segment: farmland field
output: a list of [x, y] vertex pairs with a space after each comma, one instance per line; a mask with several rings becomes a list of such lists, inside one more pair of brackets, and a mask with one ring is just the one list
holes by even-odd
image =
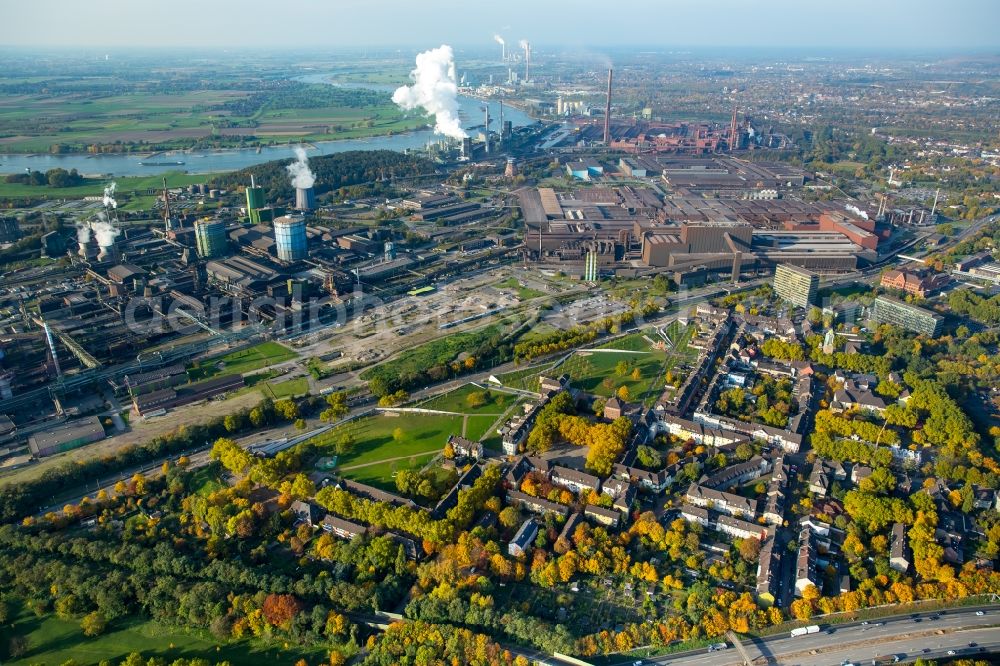
[[[137, 89], [122, 92], [114, 88], [115, 82], [95, 80], [89, 90], [58, 90], [44, 93], [0, 96], [0, 152], [38, 153], [61, 152], [128, 152], [145, 153], [189, 147], [210, 148], [366, 137], [405, 131], [425, 125], [426, 118], [404, 116], [387, 95], [367, 91], [357, 94], [320, 85], [296, 88], [291, 102], [283, 103], [287, 95], [246, 89], [180, 90], [173, 92], [153, 92]], [[308, 95], [316, 96], [316, 100], [302, 99]]]

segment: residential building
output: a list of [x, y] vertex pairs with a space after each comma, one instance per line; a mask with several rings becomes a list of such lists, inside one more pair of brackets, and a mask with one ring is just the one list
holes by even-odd
[[756, 594], [758, 602], [765, 606], [775, 605], [780, 589], [781, 556], [782, 548], [775, 548], [775, 539], [771, 538], [765, 541], [759, 554], [757, 577]]
[[880, 296], [875, 299], [871, 312], [872, 320], [880, 324], [886, 323], [898, 326], [911, 331], [932, 337], [936, 337], [940, 335], [944, 319], [939, 315], [929, 310], [906, 303], [898, 299], [887, 296]]
[[771, 461], [756, 455], [747, 461], [726, 467], [712, 475], [699, 480], [700, 484], [707, 487], [721, 490], [744, 484], [771, 471]]
[[830, 411], [839, 412], [854, 409], [875, 411], [882, 414], [887, 406], [884, 400], [870, 390], [859, 387], [854, 381], [848, 380], [841, 388], [835, 391], [830, 406]]
[[637, 494], [636, 487], [629, 485], [625, 491], [615, 497], [613, 504], [613, 508], [621, 512], [627, 516], [636, 500]]
[[304, 523], [313, 526], [320, 518], [320, 512], [318, 507], [308, 502], [300, 500], [296, 500], [290, 506], [290, 511], [295, 517], [295, 523]]
[[524, 555], [537, 536], [539, 527], [538, 523], [533, 517], [529, 517], [520, 527], [508, 545], [508, 552], [511, 557], [518, 557]]
[[656, 493], [662, 492], [672, 485], [674, 479], [668, 470], [661, 470], [657, 472], [653, 472], [639, 468], [616, 464], [613, 469], [614, 476], [626, 480], [650, 491]]
[[507, 498], [509, 502], [519, 504], [528, 510], [538, 514], [551, 513], [563, 516], [568, 515], [569, 511], [567, 506], [540, 498], [534, 497], [518, 491], [512, 490], [507, 491]]
[[892, 528], [890, 546], [890, 565], [893, 569], [902, 573], [906, 573], [910, 566], [910, 553], [907, 541], [906, 526], [900, 522], [895, 522]]
[[686, 503], [681, 507], [681, 517], [688, 522], [696, 523], [705, 527], [709, 527], [709, 512], [707, 508], [700, 507]]
[[817, 274], [800, 267], [786, 264], [781, 264], [776, 267], [774, 282], [775, 293], [782, 299], [798, 307], [806, 308], [815, 303], [819, 284], [819, 278]]
[[456, 457], [471, 458], [478, 460], [483, 457], [483, 447], [481, 443], [472, 441], [456, 435], [450, 435], [448, 441]]
[[613, 528], [617, 528], [621, 519], [621, 515], [618, 511], [588, 504], [584, 510], [584, 516], [593, 520], [603, 525]]
[[797, 554], [795, 580], [795, 586], [796, 596], [802, 597], [805, 589], [812, 585], [821, 586], [821, 582], [818, 576], [816, 559], [817, 553], [812, 537], [812, 533], [807, 527], [799, 532], [799, 546]]
[[768, 534], [768, 529], [761, 525], [725, 515], [720, 515], [715, 520], [716, 530], [730, 535], [731, 537], [744, 539], [749, 538], [755, 538], [761, 540], [765, 539]]
[[947, 274], [942, 273], [929, 276], [923, 276], [913, 273], [900, 270], [889, 270], [881, 275], [880, 286], [887, 288], [899, 290], [909, 294], [924, 298], [946, 286], [949, 280]]
[[757, 512], [757, 501], [755, 500], [705, 487], [692, 483], [686, 492], [685, 500], [695, 506], [711, 508], [735, 517], [742, 517], [753, 518]]
[[567, 488], [576, 493], [586, 490], [592, 490], [599, 491], [602, 483], [598, 477], [569, 468], [560, 466], [553, 466], [551, 472], [551, 483]]
[[387, 531], [384, 535], [391, 538], [394, 542], [403, 547], [404, 553], [407, 559], [416, 561], [422, 559], [425, 554], [422, 545], [415, 537], [401, 533], [392, 531]]
[[458, 504], [458, 497], [460, 492], [464, 489], [471, 487], [474, 483], [482, 474], [482, 468], [478, 465], [472, 465], [469, 469], [464, 472], [449, 492], [440, 500], [431, 513], [433, 519], [438, 520], [444, 517], [449, 510]]
[[577, 512], [570, 515], [566, 521], [559, 535], [558, 539], [564, 539], [568, 542], [571, 543], [577, 527], [584, 521], [583, 514]]
[[366, 526], [339, 518], [328, 513], [322, 520], [320, 525], [322, 529], [335, 535], [340, 538], [349, 540], [364, 534], [367, 530]]

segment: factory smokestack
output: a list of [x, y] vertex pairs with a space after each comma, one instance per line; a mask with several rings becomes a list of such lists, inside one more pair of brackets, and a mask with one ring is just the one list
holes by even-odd
[[490, 120], [489, 107], [488, 102], [485, 107], [485, 123], [484, 127], [485, 149], [485, 154], [489, 154], [490, 150], [490, 145], [489, 128]]
[[606, 146], [609, 146], [611, 141], [610, 126], [611, 107], [612, 97], [613, 69], [609, 68], [608, 74], [607, 91], [604, 125], [604, 142]]
[[502, 49], [502, 61], [507, 61], [505, 41], [500, 35], [496, 34], [494, 36], [494, 40], [501, 45]]
[[525, 85], [529, 80], [530, 54], [531, 50], [530, 43], [526, 40], [521, 40], [520, 43], [521, 48], [524, 50], [525, 72], [524, 79]]

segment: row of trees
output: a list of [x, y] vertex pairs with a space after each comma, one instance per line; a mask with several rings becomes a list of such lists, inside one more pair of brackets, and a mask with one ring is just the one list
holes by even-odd
[[518, 343], [514, 347], [514, 357], [519, 360], [531, 360], [537, 357], [581, 346], [596, 339], [601, 335], [611, 333], [617, 333], [621, 328], [629, 325], [635, 321], [636, 313], [628, 312], [620, 315], [608, 317], [584, 326], [575, 326], [569, 329], [556, 331], [532, 340]]
[[78, 172], [75, 168], [69, 171], [65, 169], [57, 167], [44, 172], [34, 170], [22, 173], [15, 173], [5, 176], [5, 182], [35, 186], [47, 186], [58, 188], [72, 187], [83, 184], [85, 179]]

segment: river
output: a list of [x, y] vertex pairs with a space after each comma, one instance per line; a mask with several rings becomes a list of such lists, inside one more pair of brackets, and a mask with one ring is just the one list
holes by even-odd
[[[291, 157], [292, 151], [289, 145], [255, 148], [197, 151], [173, 151], [158, 154], [151, 158], [139, 155], [109, 154], [98, 155], [82, 154], [57, 155], [43, 154], [0, 154], [0, 174], [22, 172], [27, 169], [42, 171], [58, 167], [69, 170], [74, 168], [86, 175], [136, 176], [153, 175], [169, 171], [183, 171], [196, 174], [201, 173], [226, 172], [269, 161]], [[399, 151], [425, 147], [427, 143], [442, 139], [429, 128], [389, 136], [312, 142], [316, 149], [309, 149], [310, 156], [330, 154], [355, 150], [378, 150], [383, 149]], [[484, 118], [484, 102], [471, 97], [459, 96], [460, 116], [466, 129], [483, 125]], [[536, 122], [530, 116], [512, 107], [504, 106], [504, 119], [511, 121], [514, 127], [526, 126]], [[327, 74], [310, 74], [295, 78], [309, 83], [331, 83]], [[499, 102], [490, 102], [491, 129], [499, 130]], [[364, 88], [392, 93], [394, 86], [351, 84], [349, 87]], [[172, 164], [142, 165], [143, 161]]]

